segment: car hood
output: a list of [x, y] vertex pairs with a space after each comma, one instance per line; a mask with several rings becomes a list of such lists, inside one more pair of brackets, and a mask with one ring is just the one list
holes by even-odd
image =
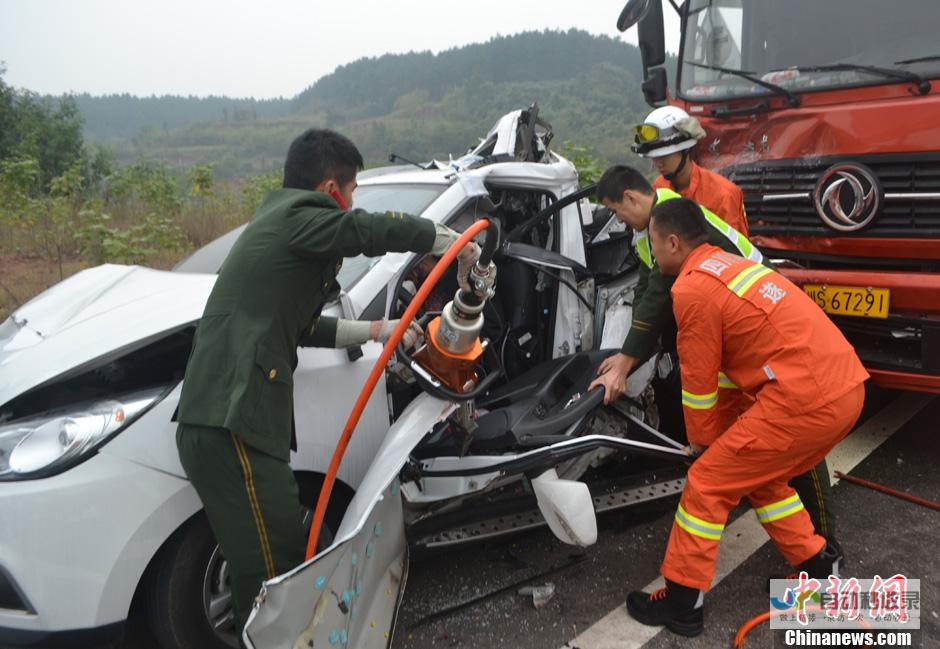
[[216, 277], [212, 275], [173, 273], [140, 267], [108, 264], [82, 271], [45, 291], [14, 312], [0, 327], [0, 405], [23, 392], [95, 359], [199, 319]]

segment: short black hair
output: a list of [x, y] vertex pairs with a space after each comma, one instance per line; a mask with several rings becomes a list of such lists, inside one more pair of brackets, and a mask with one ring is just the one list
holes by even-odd
[[694, 247], [708, 240], [708, 226], [702, 209], [696, 202], [686, 198], [676, 198], [657, 202], [651, 212], [651, 219], [655, 224], [657, 231], [664, 235], [675, 234], [687, 243]]
[[649, 181], [635, 168], [625, 165], [616, 165], [606, 169], [597, 184], [596, 196], [599, 201], [607, 200], [618, 204], [622, 199], [624, 190], [634, 190], [648, 195], [653, 193], [653, 189]]
[[342, 186], [349, 183], [364, 166], [362, 155], [354, 144], [346, 137], [332, 130], [310, 128], [293, 140], [288, 151], [284, 168], [283, 188], [313, 190], [325, 180], [333, 179]]

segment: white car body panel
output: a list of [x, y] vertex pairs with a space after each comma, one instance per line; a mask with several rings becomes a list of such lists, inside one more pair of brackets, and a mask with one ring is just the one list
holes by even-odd
[[129, 602], [150, 559], [179, 524], [201, 509], [201, 504], [189, 481], [103, 452], [72, 470], [41, 481], [5, 484], [2, 502], [4, 523], [0, 528], [0, 555], [7, 570], [12, 574], [36, 612], [32, 614], [0, 609], [0, 627], [30, 631], [91, 628], [126, 619]]

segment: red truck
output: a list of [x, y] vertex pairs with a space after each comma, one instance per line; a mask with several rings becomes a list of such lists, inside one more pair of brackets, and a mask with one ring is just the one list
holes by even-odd
[[[876, 383], [888, 387], [940, 393], [940, 39], [940, 14], [936, 0], [683, 0], [667, 0], [680, 17], [681, 37], [677, 62], [666, 59], [662, 0], [630, 0], [617, 21], [621, 32], [637, 24], [644, 74], [643, 92], [649, 105], [673, 104], [699, 119], [707, 134], [696, 153], [698, 163], [726, 175], [743, 189], [752, 241], [773, 259], [781, 259], [781, 271], [814, 298], [852, 342]], [[666, 69], [676, 70], [670, 87]]]

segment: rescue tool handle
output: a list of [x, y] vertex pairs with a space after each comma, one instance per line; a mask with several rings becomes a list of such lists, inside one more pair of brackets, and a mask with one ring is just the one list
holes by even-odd
[[491, 262], [499, 244], [500, 234], [499, 221], [489, 221], [487, 226], [483, 245], [481, 249], [481, 255], [476, 263], [482, 268], [487, 268]]
[[306, 560], [310, 560], [315, 554], [317, 542], [338, 470], [352, 435], [375, 387], [385, 371], [386, 366], [408, 327], [434, 287], [462, 248], [475, 236], [489, 226], [489, 220], [483, 219], [472, 224], [445, 253], [433, 268], [410, 303], [375, 363], [361, 391], [346, 423], [336, 447], [321, 488], [308, 539], [306, 551]]

